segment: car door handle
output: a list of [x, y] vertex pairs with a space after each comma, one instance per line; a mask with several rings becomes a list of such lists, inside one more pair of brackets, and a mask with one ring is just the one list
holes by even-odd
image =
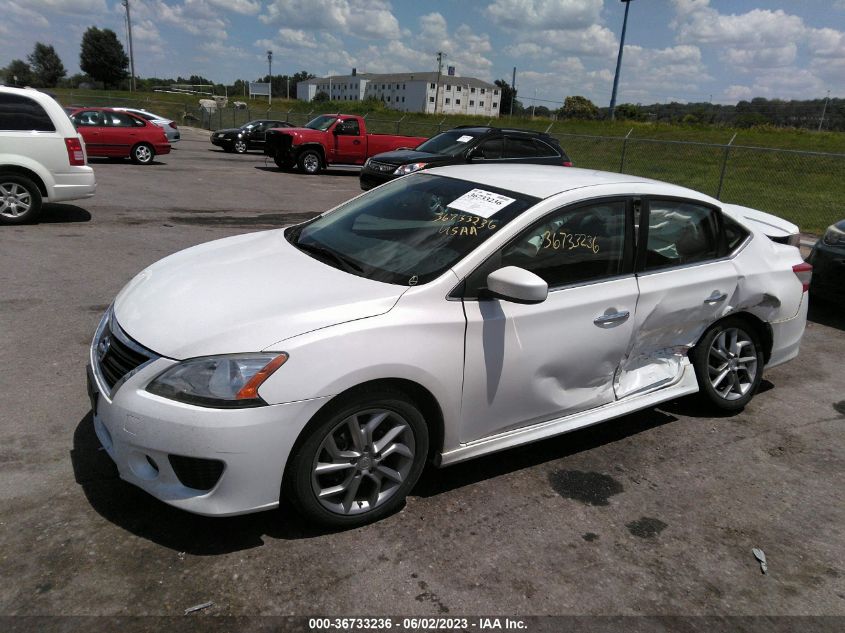
[[595, 318], [593, 321], [596, 325], [600, 326], [627, 321], [630, 315], [629, 311], [619, 311], [617, 312], [608, 312]]
[[727, 294], [721, 293], [718, 291], [714, 291], [709, 297], [704, 300], [704, 304], [711, 305], [727, 300]]
[[361, 141], [359, 140], [354, 140], [353, 143], [355, 145], [360, 145], [361, 143]]

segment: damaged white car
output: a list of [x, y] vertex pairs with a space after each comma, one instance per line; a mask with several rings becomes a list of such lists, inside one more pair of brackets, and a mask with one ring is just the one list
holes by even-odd
[[121, 291], [99, 326], [90, 351], [89, 386], [97, 435], [123, 478], [169, 504], [204, 515], [232, 515], [275, 507], [285, 493], [310, 520], [349, 527], [378, 519], [396, 509], [415, 484], [427, 459], [443, 466], [594, 424], [695, 392], [716, 407], [736, 411], [752, 399], [765, 369], [796, 357], [805, 326], [810, 271], [796, 248], [797, 227], [765, 213], [729, 205], [685, 188], [631, 176], [558, 167], [450, 166], [404, 177], [362, 195], [310, 221], [284, 229], [237, 236], [187, 249], [148, 267]]

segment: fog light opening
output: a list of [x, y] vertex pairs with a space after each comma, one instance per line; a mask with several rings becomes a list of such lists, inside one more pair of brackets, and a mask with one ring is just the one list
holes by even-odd
[[145, 455], [146, 460], [148, 464], [152, 467], [156, 474], [160, 473], [159, 472], [159, 468], [156, 463], [149, 455]]

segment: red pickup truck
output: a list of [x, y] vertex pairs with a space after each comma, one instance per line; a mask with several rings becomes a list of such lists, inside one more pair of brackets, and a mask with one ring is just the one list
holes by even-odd
[[300, 128], [278, 128], [269, 130], [266, 134], [264, 153], [272, 157], [280, 169], [291, 169], [297, 166], [306, 174], [315, 174], [331, 165], [363, 165], [366, 160], [373, 155], [402, 148], [413, 148], [425, 141], [427, 137], [415, 137], [367, 133], [365, 120], [362, 116], [342, 114], [322, 114]]

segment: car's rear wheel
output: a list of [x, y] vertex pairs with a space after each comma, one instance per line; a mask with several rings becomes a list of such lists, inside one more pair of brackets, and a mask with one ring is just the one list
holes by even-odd
[[305, 173], [311, 175], [319, 173], [322, 168], [322, 161], [318, 152], [314, 150], [305, 150], [299, 155], [298, 164], [301, 170]]
[[698, 381], [701, 395], [710, 404], [721, 410], [734, 411], [742, 409], [751, 400], [758, 388], [761, 381], [764, 361], [761, 340], [754, 328], [749, 326], [744, 319], [729, 317], [713, 325], [705, 334], [693, 352], [692, 358]]
[[233, 149], [235, 153], [241, 154], [246, 153], [248, 148], [246, 142], [242, 139], [237, 139], [233, 145]]
[[130, 157], [133, 163], [146, 165], [152, 163], [155, 156], [155, 152], [151, 145], [144, 143], [139, 143], [132, 148], [130, 155]]
[[428, 430], [420, 410], [402, 393], [387, 389], [346, 398], [316, 419], [290, 458], [285, 477], [288, 493], [299, 510], [309, 520], [333, 527], [355, 527], [383, 518], [398, 508], [417, 481], [423, 469], [428, 451]]
[[42, 204], [42, 196], [36, 184], [24, 176], [12, 173], [0, 173], [0, 224], [21, 224], [34, 221], [40, 213]]

